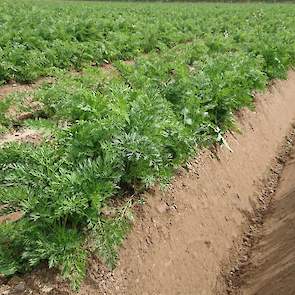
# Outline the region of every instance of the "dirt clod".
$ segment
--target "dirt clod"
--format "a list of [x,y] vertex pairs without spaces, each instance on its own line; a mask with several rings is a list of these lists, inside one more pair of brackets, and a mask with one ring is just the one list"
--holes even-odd
[[162,214],[162,213],[166,212],[169,208],[166,203],[160,203],[157,207],[157,211]]
[[24,282],[22,282],[18,283],[13,289],[13,292],[16,293],[22,293],[26,290],[26,286]]

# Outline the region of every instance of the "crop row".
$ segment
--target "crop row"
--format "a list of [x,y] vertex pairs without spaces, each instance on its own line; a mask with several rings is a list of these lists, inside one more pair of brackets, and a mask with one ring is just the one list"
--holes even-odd
[[102,4],[88,5],[81,3],[52,3],[48,1],[42,1],[35,3],[31,1],[3,1],[0,8],[0,84],[12,80],[23,82],[30,82],[35,80],[39,77],[53,74],[56,68],[63,69],[80,69],[86,64],[100,64],[106,61],[112,61],[122,59],[129,59],[139,54],[167,48],[190,39],[199,34],[203,34],[216,26],[213,22],[208,26],[202,26],[207,15],[195,11],[192,13],[188,7],[171,7],[167,10],[163,5],[154,6],[119,4]]
[[[202,5],[195,7],[191,4],[176,5],[166,4],[138,4],[110,3],[106,5],[102,3],[89,4],[81,3],[52,3],[48,1],[37,2],[27,1],[3,1],[0,8],[0,84],[12,80],[23,82],[31,82],[42,76],[53,75],[56,69],[81,69],[86,64],[100,64],[106,61],[110,61],[133,58],[139,54],[157,50],[164,50],[178,43],[215,33],[225,33],[227,28],[242,25],[243,30],[247,30],[247,23],[250,27],[252,22],[256,22],[255,16],[257,10],[254,5],[245,13],[237,7],[226,6],[226,14],[223,7],[214,5]],[[284,11],[284,16],[292,16],[292,12]],[[267,9],[269,15],[271,9]]]

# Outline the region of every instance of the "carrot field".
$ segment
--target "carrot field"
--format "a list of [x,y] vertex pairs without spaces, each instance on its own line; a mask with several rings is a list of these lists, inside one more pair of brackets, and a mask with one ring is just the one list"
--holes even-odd
[[[0,5],[0,81],[1,87],[31,83],[26,91],[16,91],[0,99],[0,213],[2,217],[17,216],[0,223],[0,273],[7,276],[28,271],[45,261],[49,267],[57,268],[74,289],[78,289],[85,275],[89,255],[94,253],[110,268],[115,267],[118,249],[133,223],[132,207],[143,203],[141,197],[143,192],[157,184],[165,189],[179,167],[185,165],[200,149],[220,144],[230,149],[224,137],[225,132],[235,129],[235,112],[245,107],[253,107],[254,93],[265,89],[272,79],[284,79],[295,61],[295,6],[291,4],[228,4],[77,2],[49,1],[4,1]],[[7,140],[7,136],[30,131],[39,140]]]

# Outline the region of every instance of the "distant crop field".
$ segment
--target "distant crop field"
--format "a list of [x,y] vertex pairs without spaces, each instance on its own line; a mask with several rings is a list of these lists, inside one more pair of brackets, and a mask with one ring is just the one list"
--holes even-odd
[[[247,4],[185,4],[88,2],[22,1],[1,1],[0,12],[0,82],[10,94],[0,99],[0,273],[6,276],[27,271],[45,260],[50,267],[57,267],[65,279],[69,280],[73,288],[77,289],[84,277],[89,253],[96,253],[110,268],[115,266],[118,248],[133,222],[132,207],[142,205],[141,193],[157,184],[167,185],[177,168],[183,165],[203,147],[222,144],[229,148],[223,133],[234,128],[234,113],[244,107],[253,107],[254,91],[265,89],[270,79],[283,78],[295,62],[295,6],[290,4],[281,5]],[[17,83],[36,83],[25,86]]]

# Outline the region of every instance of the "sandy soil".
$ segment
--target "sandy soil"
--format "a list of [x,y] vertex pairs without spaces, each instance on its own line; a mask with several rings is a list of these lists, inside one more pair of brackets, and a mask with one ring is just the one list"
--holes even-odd
[[14,81],[12,81],[5,85],[0,87],[0,100],[7,96],[8,95],[13,93],[30,91],[38,87],[44,83],[46,82],[48,83],[52,83],[54,80],[54,78],[50,77],[44,77],[39,79],[33,83],[29,84],[21,84]]
[[4,98],[6,96],[12,93],[20,92],[29,91],[32,89],[32,85],[23,85],[15,83],[10,83],[0,87],[0,100]]
[[10,133],[7,133],[3,135],[0,135],[0,147],[5,144],[10,142],[17,141],[27,142],[36,143],[40,142],[43,138],[42,134],[38,131],[29,129],[21,129],[21,130]]
[[253,295],[291,295],[295,294],[295,205],[295,149],[283,172],[281,181],[276,193],[274,195],[270,209],[265,218],[264,224],[260,231],[260,235],[259,239],[252,249],[249,263],[242,275],[242,285],[236,294]]
[[[78,294],[85,295],[113,294],[146,295],[162,295],[191,294],[206,295],[227,293],[227,287],[220,277],[224,265],[232,263],[234,245],[238,246],[243,238],[242,234],[249,226],[249,216],[253,215],[254,209],[262,205],[259,199],[264,190],[265,179],[278,162],[276,157],[295,118],[295,72],[289,72],[288,81],[278,81],[266,94],[256,96],[256,111],[243,110],[239,114],[239,128],[241,133],[228,134],[227,141],[232,151],[224,147],[212,151],[204,150],[188,165],[188,169],[181,169],[168,190],[163,192],[156,188],[145,195],[146,203],[137,214],[134,227],[121,249],[118,267],[112,272],[107,271],[96,258],[91,259],[86,281]],[[21,278],[15,277],[1,286],[6,294],[13,294],[15,289],[22,290],[20,294],[39,294],[62,295],[71,294],[68,288],[43,267]]]

